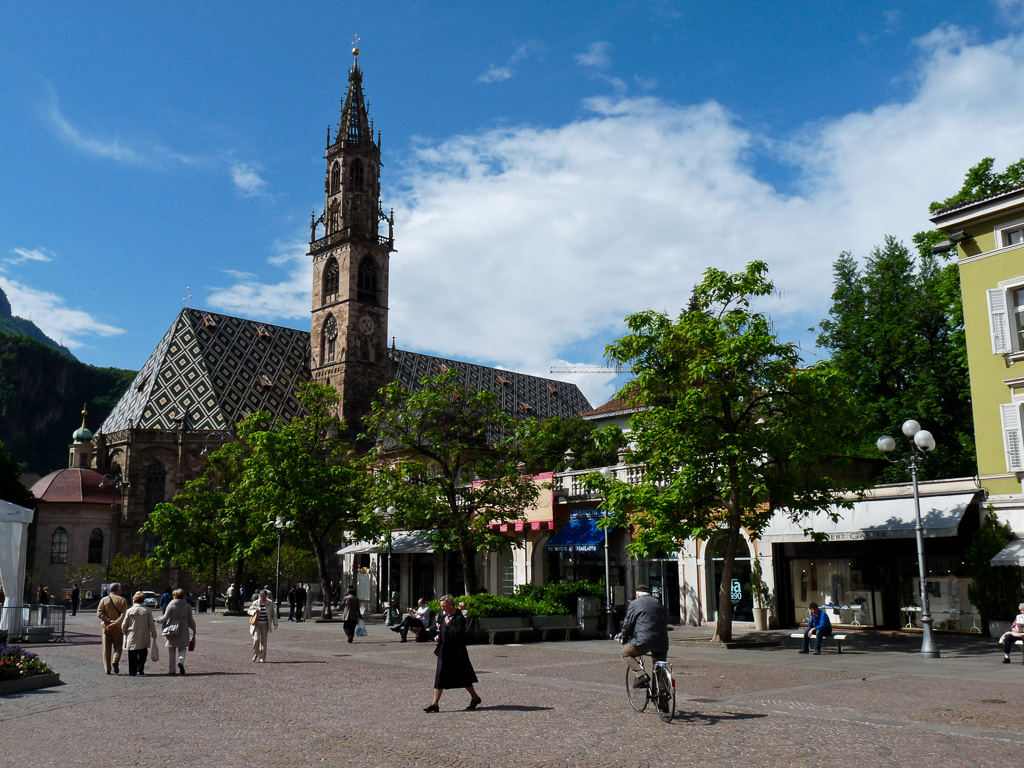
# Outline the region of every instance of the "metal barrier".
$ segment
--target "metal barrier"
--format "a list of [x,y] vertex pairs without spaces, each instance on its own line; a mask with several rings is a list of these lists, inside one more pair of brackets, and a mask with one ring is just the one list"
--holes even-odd
[[8,634],[8,643],[25,642],[63,642],[65,638],[67,607],[58,605],[29,604],[13,608],[0,607],[0,632]]

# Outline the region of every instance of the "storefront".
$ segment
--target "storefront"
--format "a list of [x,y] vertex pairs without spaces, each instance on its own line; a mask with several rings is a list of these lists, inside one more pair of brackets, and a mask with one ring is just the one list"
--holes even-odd
[[[559,529],[545,545],[548,558],[548,574],[551,581],[564,582],[586,580],[595,582],[605,579],[605,553],[606,534],[604,529],[598,527],[598,522],[605,516],[604,512],[595,507],[572,509],[569,521]],[[621,555],[623,531],[612,529],[607,532],[610,568],[610,583],[613,588],[625,586],[625,572]],[[623,589],[616,590],[624,595]],[[622,602],[617,596],[616,603]]]
[[[775,575],[777,608],[781,625],[795,626],[806,618],[809,604],[815,602],[828,612],[833,625],[887,629],[921,629],[920,582],[916,542],[916,515],[913,497],[876,497],[855,503],[851,510],[840,510],[837,521],[822,512],[796,523],[780,512],[761,535],[761,546],[771,545]],[[980,523],[980,492],[926,496],[920,499],[922,524],[925,539],[926,587],[936,630],[979,632],[980,617],[967,597],[971,581],[964,562],[965,549]],[[816,544],[809,534],[809,530],[828,535],[827,543]]]

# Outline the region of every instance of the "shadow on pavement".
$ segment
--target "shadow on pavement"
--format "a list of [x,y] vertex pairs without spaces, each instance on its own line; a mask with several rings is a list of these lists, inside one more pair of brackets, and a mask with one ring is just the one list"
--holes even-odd
[[525,712],[548,711],[553,711],[553,707],[518,705],[480,705],[476,711],[510,711]]
[[745,720],[759,719],[767,717],[769,715],[756,713],[729,713],[711,714],[696,712],[691,712],[681,711],[677,709],[673,722],[680,722],[686,724],[716,725],[722,722],[729,722]]

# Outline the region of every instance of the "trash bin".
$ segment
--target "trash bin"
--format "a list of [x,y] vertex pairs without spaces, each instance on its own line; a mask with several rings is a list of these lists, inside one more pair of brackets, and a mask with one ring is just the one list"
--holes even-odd
[[198,598],[198,613],[207,613],[207,599],[205,595],[203,595]]

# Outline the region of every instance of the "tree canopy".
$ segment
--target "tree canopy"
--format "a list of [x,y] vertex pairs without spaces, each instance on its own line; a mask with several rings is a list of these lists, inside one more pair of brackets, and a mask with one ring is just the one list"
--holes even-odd
[[494,551],[509,546],[511,540],[493,529],[492,524],[522,519],[524,511],[536,498],[539,487],[523,473],[521,443],[525,429],[499,408],[495,393],[465,387],[457,370],[450,370],[437,376],[424,378],[418,391],[410,392],[395,381],[384,388],[367,421],[369,434],[377,443],[372,455],[375,463],[375,497],[380,508],[395,507],[394,525],[426,530],[438,551],[456,551],[461,558],[467,593],[480,591],[475,556],[478,551]]
[[[955,264],[944,264],[928,249],[916,258],[901,242],[886,236],[884,246],[873,249],[862,269],[850,253],[842,253],[834,265],[834,287],[829,318],[821,322],[818,345],[830,351],[832,362],[854,395],[861,418],[844,434],[837,436],[843,449],[852,455],[878,457],[875,442],[881,434],[896,434],[905,420],[913,418],[935,434],[940,447],[922,468],[922,478],[974,475],[975,459],[971,407],[958,272]],[[903,479],[905,468],[892,466],[885,474],[891,480]]]
[[843,429],[851,414],[849,399],[832,367],[825,362],[804,368],[795,345],[777,340],[768,317],[751,309],[751,300],[773,293],[766,263],[754,260],[739,274],[709,268],[693,292],[689,306],[675,320],[665,313],[646,311],[626,317],[629,334],[607,346],[606,355],[632,368],[634,378],[618,395],[634,407],[646,407],[631,419],[629,462],[644,466],[643,480],[635,484],[593,476],[587,480],[604,493],[605,505],[612,514],[611,526],[631,525],[635,555],[676,547],[687,538],[707,540],[719,532],[727,533],[715,639],[731,640],[732,609],[729,589],[741,528],[756,537],[776,510],[785,509],[795,519],[838,503],[845,483],[828,471],[836,432]]
[[7,452],[2,442],[0,442],[0,499],[28,508],[35,508],[35,499],[32,493],[20,480],[20,470],[18,465]]
[[565,454],[568,449],[572,449],[575,459],[574,469],[581,469],[611,465],[617,462],[617,448],[622,442],[605,438],[599,445],[595,435],[596,428],[593,422],[578,417],[566,418],[555,416],[540,422],[529,421],[523,423],[524,432],[521,439],[524,470],[532,474],[565,470]]

